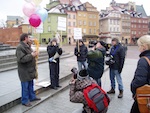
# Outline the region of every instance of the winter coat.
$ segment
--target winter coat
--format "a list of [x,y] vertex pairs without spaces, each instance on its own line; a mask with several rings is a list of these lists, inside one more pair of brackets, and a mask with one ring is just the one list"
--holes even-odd
[[25,82],[33,80],[35,78],[36,70],[36,63],[35,58],[31,55],[32,51],[30,47],[28,47],[30,46],[26,44],[23,42],[19,42],[21,43],[17,46],[16,50],[16,54],[18,67],[18,71],[19,77],[21,82]]
[[104,71],[104,58],[102,52],[100,50],[96,49],[97,50],[92,50],[88,52],[87,58],[88,66],[88,72],[90,76],[91,77],[95,79],[97,79],[101,78]]
[[84,89],[89,86],[93,83],[95,83],[97,82],[91,79],[90,80],[88,76],[87,78],[82,79],[84,80],[79,80],[77,79],[75,83],[76,84],[70,84],[70,101],[76,103],[83,103],[84,107],[83,105],[83,109],[88,113],[95,113],[90,111],[92,110],[89,108],[87,103],[84,97],[83,90]]
[[79,51],[78,53],[78,47],[75,47],[74,54],[75,55],[77,56],[77,61],[82,62],[86,61],[88,51],[87,47],[83,44],[83,45],[79,47],[80,49],[80,53]]
[[110,53],[113,57],[113,61],[114,59],[115,63],[111,65],[110,64],[110,68],[115,69],[113,70],[118,70],[119,72],[120,73],[121,73],[124,65],[125,57],[125,51],[122,45],[120,43],[117,45],[112,47]]
[[150,78],[150,67],[148,63],[145,58],[142,57],[145,56],[149,58],[150,60],[150,50],[146,50],[148,51],[145,51],[140,54],[140,58],[138,62],[134,77],[131,83],[131,89],[133,96],[136,94],[136,90],[137,88],[149,83],[150,83],[150,80],[149,81],[148,76]]
[[[57,46],[55,46],[49,45],[47,48],[47,52],[49,56],[49,58],[53,57],[56,53],[57,51],[60,56],[62,53],[62,49]],[[54,59],[58,62],[56,63],[59,63],[59,58]],[[54,62],[50,62],[48,63],[52,63]]]

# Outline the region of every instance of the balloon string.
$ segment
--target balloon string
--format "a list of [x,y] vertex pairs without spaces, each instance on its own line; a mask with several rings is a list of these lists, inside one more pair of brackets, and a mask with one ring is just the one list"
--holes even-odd
[[[36,27],[34,30],[35,30],[35,36],[36,38],[34,39],[34,43],[36,46],[36,52],[40,53],[39,52],[39,42],[37,38]],[[36,79],[38,82],[38,54],[35,58],[36,62]]]

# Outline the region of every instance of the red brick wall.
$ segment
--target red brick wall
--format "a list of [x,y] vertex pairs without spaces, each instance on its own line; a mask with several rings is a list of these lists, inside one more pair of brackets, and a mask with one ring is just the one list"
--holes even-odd
[[10,45],[14,46],[18,45],[20,35],[22,34],[22,29],[20,28],[6,28],[4,29],[0,28],[0,42],[2,42],[6,44],[10,44]]
[[139,38],[144,35],[148,34],[148,18],[137,18],[133,17],[135,18],[131,18],[131,40],[132,42],[132,38]]

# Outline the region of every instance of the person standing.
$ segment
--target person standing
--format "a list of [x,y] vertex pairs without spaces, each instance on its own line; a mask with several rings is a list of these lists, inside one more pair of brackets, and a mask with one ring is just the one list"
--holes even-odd
[[[149,35],[146,35],[142,36],[142,37],[138,39],[137,44],[138,42],[139,51],[142,53],[138,56],[140,56],[140,58],[138,62],[134,77],[131,83],[131,91],[133,95],[133,98],[134,96],[135,98],[136,93],[136,89],[140,87],[145,85],[146,84],[150,84],[150,67],[148,63],[145,58],[142,57],[147,57],[150,61],[150,37]],[[135,100],[131,109],[131,112],[129,113],[140,113],[138,106],[137,100],[134,98],[135,99]]]
[[[86,61],[86,58],[87,58],[87,53],[88,53],[88,50],[87,47],[85,45],[82,40],[79,40],[79,50],[78,50],[78,45],[75,47],[75,49],[74,49],[74,55],[77,56],[78,68],[79,71],[83,69],[87,69],[87,61]],[[84,66],[82,67],[82,66]],[[83,68],[83,67],[85,67]]]
[[36,75],[36,63],[35,58],[38,54],[38,52],[34,51],[33,52],[29,44],[31,40],[29,38],[28,34],[24,33],[20,36],[20,42],[16,49],[16,53],[18,69],[18,73],[20,81],[21,81],[22,95],[21,101],[22,105],[24,105],[28,107],[33,106],[30,103],[30,101],[40,100],[40,98],[37,98],[35,94],[33,86],[34,86],[34,84],[33,80],[35,79]]
[[90,50],[88,53],[87,58],[88,66],[88,70],[89,76],[96,80],[99,86],[101,86],[101,78],[103,74],[104,70],[104,59],[106,52],[106,50],[103,46],[104,43],[101,41],[99,41],[93,48],[93,50]]
[[[59,57],[54,60],[57,62],[49,62],[50,77],[50,79],[51,83],[50,88],[53,89],[57,90],[57,88],[61,87],[59,84]],[[57,43],[57,39],[55,38],[53,38],[49,44],[47,48],[47,52],[49,56],[49,58],[55,57],[54,56],[57,52],[60,56],[62,53],[62,49],[60,48],[59,47]]]
[[122,98],[123,96],[123,84],[121,74],[124,64],[125,57],[125,53],[124,49],[121,44],[120,44],[118,39],[117,38],[113,38],[112,41],[112,47],[110,53],[113,57],[113,59],[114,63],[110,65],[109,64],[110,72],[110,76],[111,86],[111,90],[106,93],[110,94],[114,94],[115,92],[115,77],[116,77],[118,85],[119,93],[118,98]]

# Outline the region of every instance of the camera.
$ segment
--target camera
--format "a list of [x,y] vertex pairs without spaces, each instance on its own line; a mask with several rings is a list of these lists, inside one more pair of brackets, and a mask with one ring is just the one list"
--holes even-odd
[[106,65],[113,65],[115,62],[112,55],[108,54],[107,54],[105,62]]
[[97,43],[97,41],[90,41],[88,47],[89,45],[89,49],[90,48],[94,47]]
[[77,79],[77,76],[78,72],[77,68],[73,67],[71,70],[71,71],[73,74],[73,78],[76,79]]

